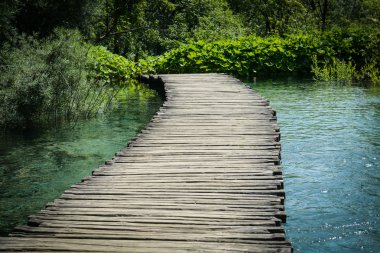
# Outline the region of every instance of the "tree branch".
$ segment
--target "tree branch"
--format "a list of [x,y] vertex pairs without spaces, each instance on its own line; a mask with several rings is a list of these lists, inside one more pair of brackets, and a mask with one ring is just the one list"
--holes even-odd
[[162,28],[147,26],[142,26],[144,27],[140,27],[132,28],[120,31],[112,32],[107,33],[99,37],[98,41],[102,40],[109,36],[113,36],[121,34],[128,33],[138,30],[148,30],[152,29],[161,30],[167,30],[163,28]]

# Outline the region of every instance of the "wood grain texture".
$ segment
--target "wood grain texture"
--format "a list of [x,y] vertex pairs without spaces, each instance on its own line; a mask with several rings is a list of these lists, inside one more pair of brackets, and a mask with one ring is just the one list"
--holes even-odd
[[283,180],[280,165],[280,131],[276,122],[276,112],[271,109],[268,102],[236,79],[222,74],[184,74],[180,75],[161,75],[154,78],[164,84],[167,98],[162,108],[143,131],[111,160],[93,171],[92,176],[87,177],[64,192],[61,197],[46,205],[45,209],[29,217],[29,225],[17,227],[9,237],[0,237],[0,251],[11,252],[22,251],[45,252],[266,252],[292,252],[291,243],[286,240],[282,222],[285,222]]

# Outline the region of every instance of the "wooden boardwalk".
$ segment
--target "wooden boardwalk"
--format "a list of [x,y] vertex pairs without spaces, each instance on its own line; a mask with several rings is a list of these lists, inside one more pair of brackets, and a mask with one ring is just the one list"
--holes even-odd
[[291,244],[286,241],[282,224],[285,220],[283,180],[279,165],[280,154],[279,133],[274,112],[267,102],[236,79],[223,74],[193,74],[189,75],[162,75],[168,100],[143,132],[111,161],[94,171],[92,176],[73,186],[47,207],[31,217],[27,226],[18,227],[9,237],[0,237],[0,251],[79,252],[292,252]]

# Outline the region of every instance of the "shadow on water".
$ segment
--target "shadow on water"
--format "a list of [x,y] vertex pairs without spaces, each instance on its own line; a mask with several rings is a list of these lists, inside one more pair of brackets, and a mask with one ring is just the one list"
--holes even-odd
[[41,129],[37,128],[4,134],[0,137],[0,235],[7,235],[16,225],[25,224],[28,215],[35,213],[42,208],[50,201],[61,195],[65,189],[78,182],[84,177],[90,175],[92,170],[105,161],[111,159],[116,151],[124,147],[150,120],[163,103],[163,99],[155,92],[141,85],[129,88],[118,96],[117,108],[111,113],[106,115],[100,115],[94,119],[79,121],[74,128],[65,126],[55,129]]
[[292,78],[285,80],[258,81],[254,84],[248,84],[256,91],[271,101],[271,105],[277,112],[282,138],[282,163],[285,179],[285,190],[287,195],[286,208],[288,218],[286,226],[287,236],[292,242],[296,252],[378,252],[380,237],[378,228],[380,220],[379,210],[380,204],[380,169],[379,165],[380,155],[380,90],[376,87],[369,87],[365,85],[347,85],[296,80]]

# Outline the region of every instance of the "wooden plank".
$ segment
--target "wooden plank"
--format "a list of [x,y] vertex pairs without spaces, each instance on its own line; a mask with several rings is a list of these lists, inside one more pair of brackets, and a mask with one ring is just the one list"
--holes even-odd
[[144,130],[111,160],[93,171],[92,176],[87,177],[64,192],[61,197],[46,205],[45,209],[29,217],[28,225],[19,227],[8,237],[0,237],[0,251],[77,252],[274,252],[286,253],[292,252],[291,244],[286,240],[282,222],[285,222],[283,180],[280,165],[280,131],[276,122],[276,114],[266,101],[236,79],[222,74],[190,74],[186,75],[160,75],[160,79],[165,83],[167,101]]
[[279,244],[275,240],[272,247],[264,247],[259,244],[247,244],[212,242],[203,243],[187,241],[171,241],[167,240],[163,241],[151,240],[132,240],[128,241],[118,240],[107,240],[77,239],[51,238],[48,237],[32,238],[19,237],[21,238],[0,238],[0,250],[7,251],[6,245],[12,245],[7,249],[16,250],[20,250],[27,249],[31,251],[47,252],[50,251],[58,252],[60,251],[65,252],[69,251],[82,252],[137,252],[192,252],[196,251],[207,252],[255,252],[272,253],[276,252],[281,253],[287,253],[291,252],[290,244]]

